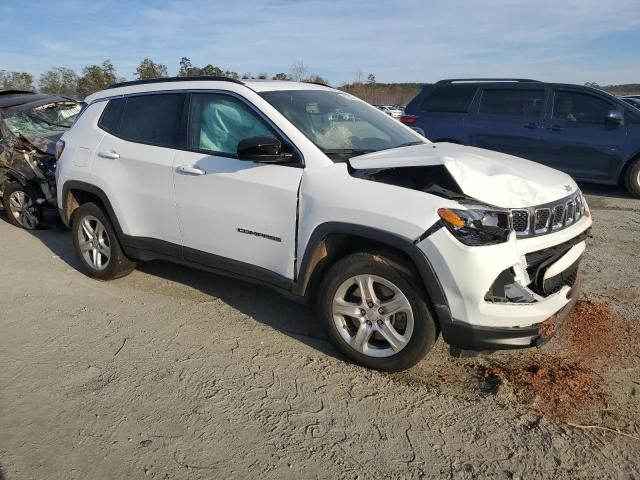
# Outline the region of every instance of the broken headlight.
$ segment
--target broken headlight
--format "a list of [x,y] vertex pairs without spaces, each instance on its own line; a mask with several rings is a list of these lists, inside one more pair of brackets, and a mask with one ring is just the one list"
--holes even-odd
[[462,243],[469,246],[488,245],[502,243],[507,241],[511,230],[508,212],[489,209],[473,208],[465,210],[442,208],[437,211],[443,223],[452,234]]

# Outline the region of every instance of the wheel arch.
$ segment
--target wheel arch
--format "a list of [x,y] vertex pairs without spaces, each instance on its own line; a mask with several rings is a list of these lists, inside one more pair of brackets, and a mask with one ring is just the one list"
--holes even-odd
[[359,251],[381,251],[407,263],[416,270],[427,294],[429,302],[435,314],[436,320],[440,324],[451,321],[451,315],[444,291],[429,260],[413,241],[380,229],[353,224],[337,222],[329,222],[317,226],[310,237],[301,260],[293,293],[298,295],[312,297],[317,293],[317,288],[325,272],[336,262],[347,255]]
[[64,224],[69,228],[73,214],[83,203],[92,202],[100,206],[108,217],[115,230],[120,240],[123,233],[117,218],[108,197],[103,190],[96,186],[85,182],[71,180],[64,183],[62,191],[62,203],[60,207],[60,215]]
[[638,151],[628,157],[624,162],[622,167],[619,172],[618,181],[620,185],[626,186],[626,176],[628,171],[636,161],[640,161],[640,151]]

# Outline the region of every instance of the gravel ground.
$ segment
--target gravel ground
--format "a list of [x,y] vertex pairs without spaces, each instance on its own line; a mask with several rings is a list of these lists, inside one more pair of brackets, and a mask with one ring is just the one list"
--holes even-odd
[[[326,339],[310,308],[293,303],[261,287],[161,262],[143,264],[128,277],[109,283],[94,282],[79,272],[68,232],[62,228],[29,233],[13,228],[0,216],[0,479],[60,479],[361,478],[591,478],[640,479],[640,356],[635,334],[640,323],[640,200],[629,199],[617,189],[585,186],[596,223],[583,267],[585,298],[611,310],[624,330],[603,328],[601,334],[616,337],[605,356],[589,357],[588,341],[582,351],[572,350],[564,330],[542,350],[498,353],[470,359],[452,359],[441,340],[424,362],[408,372],[390,375],[369,371],[344,362]],[[515,367],[543,357],[546,363],[573,361],[592,372],[603,401],[574,408],[568,417],[559,417],[528,392],[509,384],[510,379],[478,375],[478,366],[500,364]],[[580,332],[580,317],[570,327]],[[562,391],[550,403],[564,401]],[[538,369],[522,371],[537,378]],[[612,428],[582,428],[575,424]]]

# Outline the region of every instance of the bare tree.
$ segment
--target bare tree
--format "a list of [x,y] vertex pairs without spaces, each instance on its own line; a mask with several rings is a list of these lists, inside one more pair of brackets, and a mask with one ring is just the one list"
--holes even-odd
[[291,76],[294,81],[302,81],[306,79],[309,73],[307,68],[302,60],[298,60],[293,63],[291,69]]
[[33,85],[33,76],[27,72],[5,71],[0,69],[0,89],[8,89],[21,90],[34,91],[35,89]]

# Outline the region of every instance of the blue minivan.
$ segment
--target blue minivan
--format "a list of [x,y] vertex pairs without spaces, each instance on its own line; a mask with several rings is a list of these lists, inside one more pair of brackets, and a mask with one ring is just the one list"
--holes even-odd
[[607,184],[624,184],[631,194],[640,197],[640,111],[614,96],[597,89],[576,85],[548,83],[524,79],[449,79],[426,85],[406,107],[402,122],[422,133],[432,141],[464,144],[511,154],[544,164],[566,172],[578,180]]

